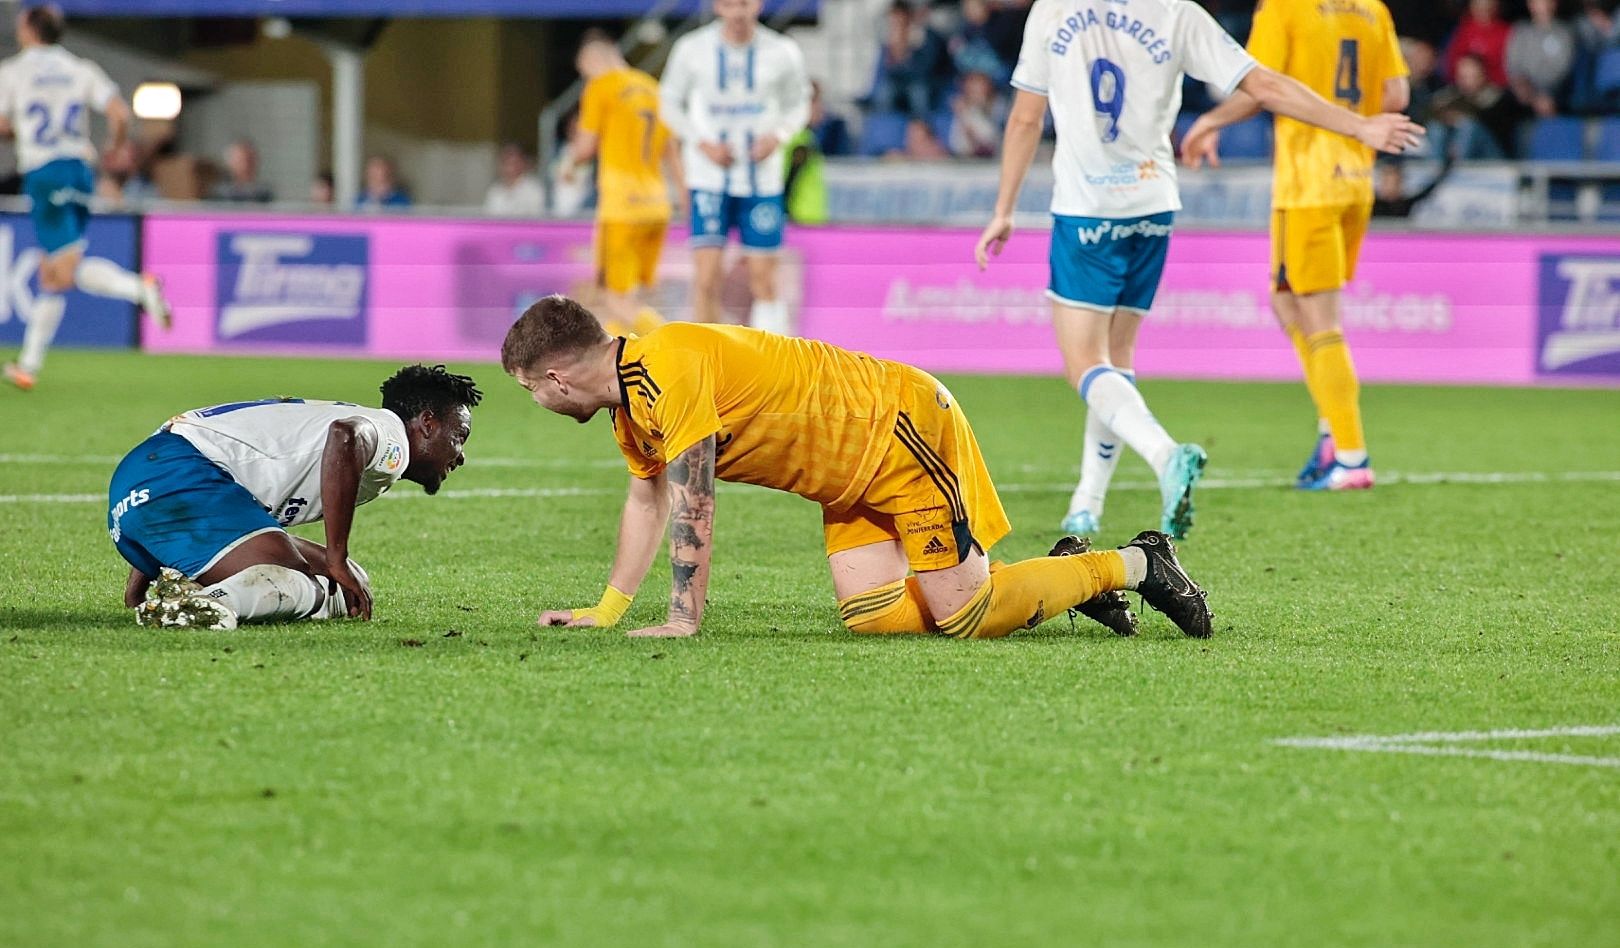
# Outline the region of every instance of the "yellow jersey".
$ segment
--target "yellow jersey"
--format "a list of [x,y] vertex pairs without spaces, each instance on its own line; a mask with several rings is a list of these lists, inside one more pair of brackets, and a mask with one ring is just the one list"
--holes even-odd
[[717,436],[716,476],[722,480],[755,484],[797,494],[838,512],[860,501],[892,444],[904,386],[918,370],[816,341],[782,336],[746,327],[674,322],[639,337],[620,339],[618,355],[621,405],[612,412],[615,437],[633,475],[642,478],[656,477],[668,463],[711,434]]
[[[1384,110],[1383,91],[1385,81],[1409,75],[1389,12],[1381,0],[1263,0],[1255,15],[1248,50],[1260,64],[1299,80],[1324,98],[1368,117]],[[1333,207],[1372,202],[1373,150],[1351,139],[1279,115],[1276,119],[1273,207],[1278,208]]]
[[668,220],[672,212],[660,164],[670,135],[659,119],[658,83],[648,74],[628,67],[601,74],[586,84],[581,101],[580,129],[598,136],[597,192],[598,196],[597,220],[608,222],[642,223]]

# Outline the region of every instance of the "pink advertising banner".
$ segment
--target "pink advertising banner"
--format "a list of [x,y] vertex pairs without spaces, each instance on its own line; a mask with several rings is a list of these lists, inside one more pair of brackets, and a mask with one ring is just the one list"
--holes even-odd
[[[552,292],[588,294],[594,278],[588,225],[366,217],[247,217],[232,215],[154,215],[145,221],[144,265],[165,278],[177,314],[173,331],[142,333],[154,351],[354,354],[374,357],[494,360],[507,325],[533,300]],[[1369,238],[1356,279],[1344,293],[1345,324],[1362,377],[1370,381],[1506,384],[1620,381],[1620,238],[1375,233]],[[803,334],[942,372],[1056,373],[1059,368],[1045,295],[1047,232],[1022,230],[985,274],[971,264],[972,230],[831,228],[792,231],[783,261],[784,290]],[[1265,234],[1181,232],[1174,236],[1161,291],[1141,336],[1137,365],[1143,374],[1161,377],[1283,379],[1298,377],[1293,353],[1269,312]],[[679,234],[671,237],[659,308],[683,316],[691,266]],[[727,282],[727,309],[739,317],[747,310],[746,276],[738,269]]]

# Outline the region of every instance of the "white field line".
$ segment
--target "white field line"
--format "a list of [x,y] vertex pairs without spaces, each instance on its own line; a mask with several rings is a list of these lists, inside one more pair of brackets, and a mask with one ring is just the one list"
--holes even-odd
[[1272,743],[1281,746],[1300,748],[1439,756],[1480,758],[1499,761],[1546,763],[1613,768],[1620,768],[1620,757],[1602,757],[1517,750],[1501,750],[1462,745],[1491,741],[1521,740],[1563,737],[1594,737],[1620,735],[1620,725],[1594,725],[1525,730],[1520,729],[1456,732],[1423,732],[1399,735],[1366,735],[1320,738],[1305,737],[1276,739]]
[[[1491,485],[1539,483],[1620,482],[1620,471],[1592,471],[1588,472],[1443,472],[1387,473],[1378,475],[1380,484],[1430,485],[1448,483]],[[622,487],[560,487],[444,489],[437,497],[456,499],[510,498],[546,498],[622,494]],[[1199,482],[1199,490],[1272,489],[1293,486],[1290,479],[1276,475],[1267,477],[1239,478],[1207,478]],[[101,494],[75,493],[0,494],[0,504],[100,503],[107,498]],[[997,490],[1004,493],[1067,493],[1073,489],[1072,483],[1014,483],[998,485]],[[1158,491],[1158,484],[1146,481],[1128,481],[1112,484],[1112,490],[1135,491]],[[412,491],[383,494],[386,500],[419,499],[428,495]],[[721,484],[722,491],[757,489],[743,485]],[[622,467],[619,462],[594,462],[593,466]],[[516,467],[518,459],[495,459]],[[9,457],[23,457],[16,455],[0,455],[0,462]]]

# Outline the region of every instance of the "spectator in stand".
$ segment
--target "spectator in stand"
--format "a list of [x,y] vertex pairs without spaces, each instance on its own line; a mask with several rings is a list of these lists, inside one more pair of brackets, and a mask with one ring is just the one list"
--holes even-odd
[[889,152],[884,158],[891,160],[922,161],[935,161],[951,158],[950,154],[938,140],[928,122],[919,118],[912,118],[906,126],[904,149]]
[[994,79],[985,73],[976,71],[964,75],[959,90],[950,103],[952,115],[949,127],[948,144],[950,152],[958,157],[989,158],[996,156],[1006,115],[1005,101],[996,95]]
[[985,33],[1003,66],[1010,71],[1019,58],[1025,24],[1033,0],[991,0],[989,17],[985,25]]
[[1459,24],[1448,49],[1446,58],[1447,74],[1455,83],[1459,63],[1463,57],[1471,55],[1477,57],[1485,67],[1488,80],[1494,85],[1505,87],[1508,82],[1505,66],[1506,51],[1510,29],[1508,24],[1500,15],[1500,0],[1470,0],[1467,14]]
[[952,62],[957,72],[965,76],[976,72],[986,74],[995,85],[1005,84],[1010,77],[1010,68],[1001,58],[992,41],[990,31],[991,12],[989,0],[963,0],[961,7],[961,22],[948,44]]
[[[790,220],[800,224],[822,224],[828,221],[827,193],[824,173],[825,161],[821,133],[833,121],[827,118],[819,82],[811,81],[812,92],[808,125],[787,143],[788,159],[784,184],[785,208]],[[837,119],[840,134],[847,140],[848,136],[841,119]]]
[[1404,160],[1398,159],[1385,160],[1378,163],[1375,185],[1374,217],[1408,218],[1418,205],[1428,199],[1448,177],[1455,166],[1455,158],[1448,153],[1435,177],[1423,188],[1408,197],[1405,192]]
[[1458,21],[1454,10],[1446,9],[1447,4],[1441,0],[1385,0],[1399,36],[1420,40],[1438,50]]
[[944,50],[942,40],[927,26],[925,9],[918,15],[903,2],[897,2],[887,11],[885,37],[878,61],[872,89],[865,102],[870,108],[880,111],[902,111],[913,116],[926,116],[933,108],[936,100],[934,82]]
[[533,172],[531,159],[523,147],[515,142],[507,142],[500,147],[496,179],[488,188],[484,204],[485,213],[493,216],[538,218],[544,214],[545,196],[544,188]]
[[335,179],[333,173],[329,171],[322,171],[311,182],[309,190],[309,202],[319,207],[329,207],[335,203]]
[[1501,87],[1490,82],[1484,61],[1478,55],[1466,54],[1457,61],[1455,81],[1435,97],[1433,105],[1436,122],[1430,129],[1435,151],[1440,154],[1453,154],[1460,160],[1498,160],[1512,156],[1517,125],[1522,113],[1512,96]]
[[400,184],[396,166],[391,158],[381,155],[374,155],[367,159],[363,173],[363,190],[356,203],[357,209],[374,211],[379,210],[409,208],[413,203],[408,191]]
[[96,198],[110,205],[125,207],[135,207],[159,197],[155,187],[142,171],[139,150],[133,140],[127,138],[119,145],[111,149],[103,156],[100,171],[96,178]]
[[853,154],[856,149],[846,121],[841,117],[830,113],[826,110],[819,81],[812,81],[811,110],[807,130],[812,133],[819,152],[827,156],[840,156]]
[[228,179],[215,185],[209,194],[210,200],[249,203],[270,203],[273,199],[273,191],[258,180],[259,168],[259,156],[255,145],[250,139],[240,138],[228,145],[223,156]]
[[1550,117],[1557,113],[1557,96],[1562,92],[1574,66],[1577,50],[1574,29],[1557,18],[1557,0],[1529,0],[1530,19],[1516,23],[1512,28],[1506,55],[1506,67],[1512,91],[1519,102],[1529,108],[1539,117]]
[[1584,0],[1582,14],[1574,23],[1581,49],[1594,54],[1600,51],[1620,44],[1620,20],[1617,16],[1617,11],[1620,7],[1620,0]]
[[1425,126],[1430,123],[1434,97],[1444,88],[1445,83],[1437,73],[1438,55],[1435,47],[1422,39],[1406,37],[1401,40],[1402,51],[1410,72],[1411,100],[1406,112],[1416,122]]

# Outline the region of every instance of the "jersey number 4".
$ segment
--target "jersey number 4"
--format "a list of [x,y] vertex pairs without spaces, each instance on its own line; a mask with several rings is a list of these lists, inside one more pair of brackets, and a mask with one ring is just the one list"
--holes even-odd
[[26,113],[29,119],[38,121],[33,136],[34,143],[44,147],[53,147],[61,138],[78,139],[84,135],[80,126],[83,109],[81,103],[72,103],[64,110],[59,123],[53,123],[53,115],[48,104],[36,101],[28,106]]
[[1362,98],[1362,91],[1360,85],[1359,56],[1359,42],[1354,39],[1342,39],[1340,45],[1339,57],[1335,72],[1334,89],[1334,97],[1353,108],[1360,105]]

